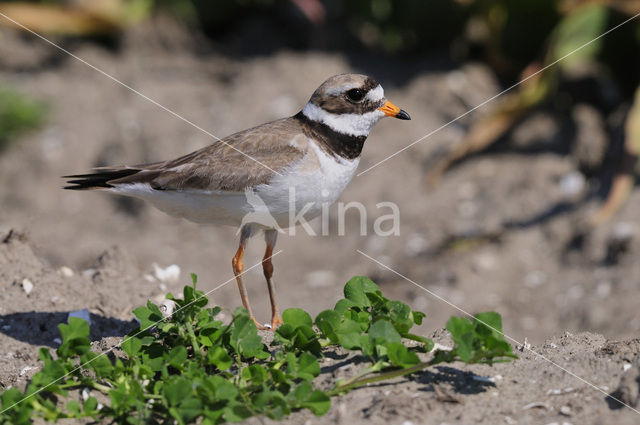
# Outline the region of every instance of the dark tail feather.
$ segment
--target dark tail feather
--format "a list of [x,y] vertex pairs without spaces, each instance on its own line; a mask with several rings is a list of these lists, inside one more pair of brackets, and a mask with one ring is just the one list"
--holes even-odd
[[133,175],[141,171],[140,169],[125,168],[123,169],[107,169],[99,171],[95,173],[64,176],[62,177],[66,179],[73,179],[66,182],[71,185],[63,187],[63,189],[76,190],[85,190],[115,187],[108,182]]

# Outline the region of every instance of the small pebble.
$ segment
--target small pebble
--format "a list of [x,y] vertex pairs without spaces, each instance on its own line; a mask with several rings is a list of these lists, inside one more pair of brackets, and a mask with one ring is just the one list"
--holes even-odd
[[89,313],[88,309],[83,309],[81,310],[73,311],[68,314],[68,318],[67,320],[68,322],[71,317],[76,317],[80,318],[84,320],[90,325],[91,325],[90,313]]
[[579,194],[585,186],[586,181],[585,177],[579,171],[574,171],[567,174],[561,178],[560,183],[560,187],[562,191],[565,195],[571,196]]
[[25,293],[28,295],[31,293],[34,287],[33,283],[27,278],[24,278],[22,282],[22,287]]
[[632,366],[631,364],[627,363],[626,362],[623,366],[623,371],[625,371],[625,372],[631,368]]
[[74,276],[74,271],[70,268],[66,266],[63,266],[58,269],[58,272],[62,277],[69,278],[73,276]]
[[181,271],[179,266],[174,264],[164,268],[159,267],[155,262],[153,265],[155,278],[160,281],[166,283],[172,283],[177,282],[180,276]]
[[502,375],[496,375],[492,377],[489,377],[474,375],[472,379],[479,382],[494,383],[502,379]]
[[569,406],[565,405],[562,405],[559,410],[561,415],[567,416],[571,416],[571,410]]
[[62,344],[62,340],[59,338],[55,338],[54,337],[53,342],[58,345]]

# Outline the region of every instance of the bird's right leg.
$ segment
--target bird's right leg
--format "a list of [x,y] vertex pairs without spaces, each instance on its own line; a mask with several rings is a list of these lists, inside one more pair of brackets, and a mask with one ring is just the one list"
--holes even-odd
[[246,244],[252,233],[252,229],[248,226],[244,226],[241,230],[241,236],[238,249],[232,260],[232,264],[233,270],[239,290],[242,303],[244,307],[248,312],[250,316],[255,323],[258,329],[265,330],[266,328],[256,320],[253,314],[246,289],[242,280],[242,275],[244,268],[244,264],[242,260]]

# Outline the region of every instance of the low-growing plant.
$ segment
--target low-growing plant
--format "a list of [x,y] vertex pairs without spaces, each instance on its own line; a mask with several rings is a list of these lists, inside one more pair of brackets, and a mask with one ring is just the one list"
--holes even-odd
[[[428,361],[421,361],[417,353],[432,352],[434,344],[430,339],[410,333],[411,327],[421,323],[425,315],[398,301],[388,300],[371,280],[356,276],[345,285],[344,296],[333,309],[321,312],[314,321],[306,311],[296,308],[283,311],[284,324],[275,331],[273,342],[268,347],[262,340],[253,321],[243,308],[236,310],[229,324],[219,320],[220,307],[207,308],[208,298],[196,288],[196,279],[193,274],[193,285],[184,287],[182,299],[166,295],[177,304],[172,315],[166,319],[158,306],[150,302],[133,311],[141,325],[122,340],[120,351],[105,355],[92,352],[89,338],[89,326],[84,320],[71,317],[68,324],[59,324],[62,340],[54,358],[48,348],[39,349],[43,368],[35,374],[24,392],[12,387],[1,395],[0,424],[28,424],[35,416],[53,422],[63,418],[90,418],[126,424],[159,423],[191,423],[214,424],[239,421],[256,414],[279,420],[296,410],[307,409],[321,416],[330,409],[331,397],[369,383],[414,373],[442,362],[491,363],[515,358],[510,345],[502,338],[500,316],[496,313],[481,313],[472,320],[454,317],[446,324],[455,344],[450,351],[435,350]],[[331,389],[320,389],[314,381],[321,371],[318,359],[327,347],[334,344],[356,352],[371,362],[351,379],[338,382]]]
[[18,136],[25,132],[39,127],[43,124],[46,113],[46,106],[41,102],[33,100],[18,91],[0,86],[0,151],[7,146]]

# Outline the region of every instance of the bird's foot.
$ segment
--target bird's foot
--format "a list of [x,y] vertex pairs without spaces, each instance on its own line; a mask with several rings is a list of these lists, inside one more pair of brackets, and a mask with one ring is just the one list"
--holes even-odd
[[281,325],[283,324],[283,321],[280,315],[276,315],[272,317],[271,322],[271,329],[275,330],[276,329]]
[[262,324],[259,322],[257,320],[254,316],[250,316],[251,318],[254,322],[258,330],[270,330],[271,328]]

